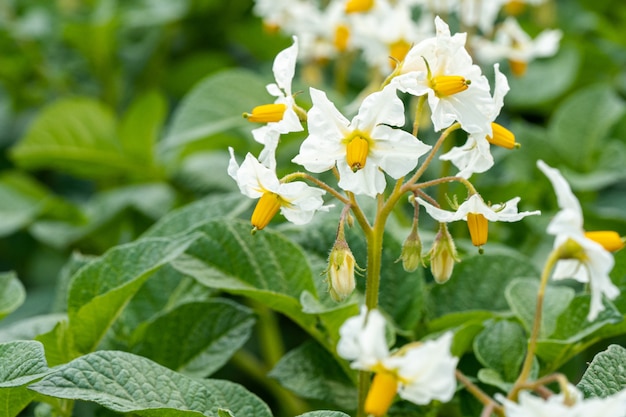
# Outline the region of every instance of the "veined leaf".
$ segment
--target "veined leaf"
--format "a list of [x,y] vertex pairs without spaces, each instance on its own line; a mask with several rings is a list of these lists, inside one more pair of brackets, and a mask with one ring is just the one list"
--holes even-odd
[[585,372],[577,386],[584,393],[586,397],[599,397],[603,398],[617,393],[623,390],[626,386],[626,370],[624,366],[626,362],[626,348],[616,345],[610,345],[606,350],[597,354]]
[[25,290],[21,282],[13,272],[6,272],[4,273],[0,273],[0,320],[15,310],[24,302],[26,294]]

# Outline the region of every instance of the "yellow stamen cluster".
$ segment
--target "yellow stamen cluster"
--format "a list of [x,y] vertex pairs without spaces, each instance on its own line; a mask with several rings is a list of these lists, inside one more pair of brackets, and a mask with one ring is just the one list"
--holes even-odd
[[251,218],[251,222],[254,227],[254,230],[261,230],[266,227],[274,216],[276,215],[280,208],[282,203],[281,199],[277,194],[266,191],[258,201]]
[[334,41],[334,45],[336,49],[340,52],[345,52],[348,47],[348,43],[350,36],[350,31],[348,25],[339,25],[335,28]]
[[345,11],[347,13],[353,13],[366,12],[373,8],[374,4],[374,0],[349,0],[346,2]]
[[372,383],[365,402],[365,412],[369,415],[377,417],[384,416],[391,405],[396,394],[398,386],[398,382],[396,376],[390,373],[382,371],[376,374],[373,379]]
[[525,75],[528,65],[528,63],[524,61],[510,60],[509,61],[509,66],[514,76],[520,77],[524,75]]
[[501,125],[496,123],[491,123],[492,131],[492,136],[487,136],[487,141],[492,144],[498,146],[508,149],[512,149],[519,146],[515,140],[515,136],[512,132]]
[[369,151],[369,142],[364,138],[360,136],[356,136],[349,141],[346,147],[346,159],[348,164],[354,173],[355,172],[363,168],[364,168]]
[[470,84],[471,84],[471,80],[468,80],[461,76],[451,75],[442,75],[440,76],[436,76],[431,78],[430,83],[431,88],[435,91],[435,94],[439,97],[443,97],[448,96],[467,90]]
[[472,242],[473,245],[478,247],[482,246],[487,243],[488,235],[488,222],[484,215],[479,213],[467,213],[467,222]]
[[521,0],[511,0],[507,3],[506,3],[503,9],[506,14],[512,16],[517,16],[523,13],[525,9],[525,2]]
[[251,113],[244,113],[243,116],[251,122],[266,123],[274,122],[278,122],[282,120],[287,107],[285,104],[280,103],[278,104],[267,104],[258,106],[253,109]]
[[624,241],[618,233],[614,231],[594,231],[590,232],[586,232],[585,235],[587,238],[592,240],[598,243],[604,247],[607,251],[614,252],[624,248],[625,244]]
[[406,41],[402,39],[389,45],[390,64],[393,70],[398,63],[403,61],[411,47],[411,44]]

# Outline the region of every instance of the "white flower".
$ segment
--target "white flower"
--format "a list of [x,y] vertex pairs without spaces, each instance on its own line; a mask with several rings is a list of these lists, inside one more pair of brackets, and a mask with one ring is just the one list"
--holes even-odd
[[309,135],[302,144],[298,155],[292,161],[302,165],[308,170],[317,173],[326,171],[336,166],[340,175],[339,186],[345,190],[374,197],[384,191],[386,181],[382,170],[395,179],[402,177],[416,167],[419,158],[431,148],[409,133],[390,126],[403,126],[405,121],[403,102],[397,97],[395,89],[387,88],[366,97],[361,106],[358,113],[350,123],[328,99],[324,92],[311,87],[310,92],[313,105],[308,114],[308,123]]
[[365,403],[365,413],[379,417],[385,414],[397,392],[400,397],[416,404],[427,404],[434,400],[449,401],[454,394],[456,387],[456,379],[455,372],[458,359],[450,354],[453,334],[449,332],[434,340],[409,344],[392,353],[388,350],[385,339],[385,321],[382,315],[375,309],[368,311],[364,305],[359,315],[349,319],[340,327],[340,338],[336,352],[342,357],[351,361],[351,366],[356,369],[376,372]]
[[[440,156],[440,160],[446,160],[450,161],[461,171],[456,175],[467,179],[474,173],[481,173],[486,171],[493,166],[494,160],[490,150],[489,136],[482,132],[478,133],[470,134],[465,144],[460,147],[453,147],[450,151],[445,154]],[[487,115],[491,123],[496,119],[503,105],[504,97],[510,89],[505,75],[500,72],[498,63],[494,65],[495,79],[495,83],[493,99],[493,106],[489,114]],[[492,137],[496,133],[492,126]]]
[[397,355],[392,355],[383,362],[383,366],[387,369],[396,372],[398,379],[398,393],[400,397],[416,404],[427,404],[434,400],[446,402],[452,398],[456,389],[455,369],[459,360],[450,353],[453,336],[452,332],[447,332],[437,339],[427,341],[403,348]]
[[389,352],[386,341],[385,334],[385,320],[381,313],[375,309],[370,310],[368,315],[367,306],[362,306],[359,315],[350,318],[344,322],[339,331],[340,337],[337,347],[337,352],[339,356],[352,362],[351,364],[352,368],[371,371],[385,359],[389,356]]
[[491,134],[491,116],[493,112],[493,102],[488,81],[477,65],[472,64],[472,58],[465,49],[466,33],[451,35],[448,25],[438,17],[435,19],[436,37],[427,39],[412,47],[397,72],[390,84],[399,90],[417,96],[428,95],[428,102],[432,113],[431,117],[436,131],[443,129],[458,121],[463,129],[469,133],[478,133]]
[[591,292],[591,305],[587,319],[591,321],[595,319],[600,311],[604,310],[602,295],[610,299],[616,298],[619,294],[619,290],[611,281],[609,274],[614,265],[614,259],[612,255],[601,243],[591,239],[586,235],[583,226],[583,214],[579,201],[572,192],[570,186],[558,170],[547,165],[539,159],[537,166],[548,178],[551,182],[555,191],[560,210],[551,221],[547,229],[548,233],[555,235],[554,247],[557,248],[571,240],[578,244],[583,251],[583,255],[577,259],[565,259],[558,261],[553,274],[554,279],[572,278],[583,283],[589,283]]
[[512,72],[516,75],[524,75],[528,63],[536,58],[552,56],[557,52],[562,34],[561,30],[545,30],[538,35],[534,40],[522,29],[516,19],[509,17],[496,30],[493,41],[482,38],[475,38],[473,45],[479,60],[487,63],[507,59],[510,63]]
[[258,230],[262,230],[279,210],[287,220],[295,224],[304,224],[309,222],[317,210],[327,211],[328,207],[323,205],[322,195],[326,192],[322,190],[312,187],[300,181],[281,183],[277,177],[275,171],[261,164],[258,160],[248,153],[241,167],[237,164],[233,149],[229,148],[231,156],[228,168],[228,173],[237,183],[242,193],[251,199],[260,199],[252,216],[252,224]]

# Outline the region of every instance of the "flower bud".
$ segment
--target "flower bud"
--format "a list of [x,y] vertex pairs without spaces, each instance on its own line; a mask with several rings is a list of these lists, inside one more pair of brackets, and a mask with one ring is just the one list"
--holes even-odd
[[399,260],[402,260],[402,264],[405,271],[412,272],[416,270],[420,265],[424,267],[424,262],[422,256],[422,244],[418,234],[413,229],[404,242],[402,248]]
[[329,255],[327,273],[330,294],[333,299],[338,302],[343,300],[349,296],[355,289],[355,259],[346,241],[338,238]]
[[451,277],[455,262],[459,261],[455,245],[453,240],[447,229],[446,223],[440,223],[440,228],[429,254],[432,275],[439,284],[444,283]]

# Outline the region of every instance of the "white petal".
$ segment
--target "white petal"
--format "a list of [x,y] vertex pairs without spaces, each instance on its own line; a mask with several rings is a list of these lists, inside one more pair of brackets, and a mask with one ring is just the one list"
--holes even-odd
[[405,122],[404,110],[404,106],[401,100],[397,96],[395,88],[386,87],[381,91],[370,94],[366,97],[361,105],[358,113],[353,120],[350,126],[352,129],[370,132],[379,124],[386,124],[392,126],[403,126]]
[[326,193],[323,190],[309,186],[305,183],[300,181],[281,184],[277,193],[290,204],[281,206],[281,213],[291,222],[299,225],[308,223],[312,218],[315,212],[321,209],[326,210],[323,206],[323,202],[322,195]]
[[337,166],[340,176],[339,187],[347,191],[351,191],[357,195],[366,195],[373,198],[384,191],[386,183],[384,175],[377,165],[371,162],[366,164],[364,167],[356,172],[353,172],[344,160],[339,160]]
[[386,358],[389,354],[385,336],[385,320],[378,310],[374,309],[368,312],[366,307],[362,305],[359,316],[350,317],[339,329],[340,339],[337,346],[337,351],[338,355],[345,359],[352,361],[352,367],[358,369],[365,370],[369,370]]
[[294,43],[289,47],[278,53],[273,64],[273,71],[275,79],[279,87],[283,90],[287,96],[291,96],[291,84],[294,76],[296,63],[298,52],[298,42],[297,37],[293,36]]
[[583,220],[582,210],[578,200],[573,193],[568,183],[562,175],[560,171],[547,165],[542,160],[538,160],[537,163],[538,168],[548,177],[552,184],[557,197],[559,208],[563,210],[571,210],[571,221],[579,224],[582,232]]
[[441,155],[438,159],[451,161],[460,170],[456,175],[468,179],[472,174],[485,172],[494,165],[494,159],[490,152],[490,146],[486,139],[481,135],[470,135],[464,145],[460,147],[455,147],[445,154]]
[[378,125],[372,132],[372,137],[375,138],[375,144],[371,149],[367,160],[376,164],[393,178],[397,179],[407,174],[417,166],[419,158],[430,150],[431,146],[423,143],[411,134],[400,129],[393,129],[385,125]]
[[436,207],[424,200],[417,196],[417,202],[424,207],[429,215],[434,219],[440,222],[446,223],[461,220],[465,217],[466,213],[462,212],[453,212],[441,209]]

